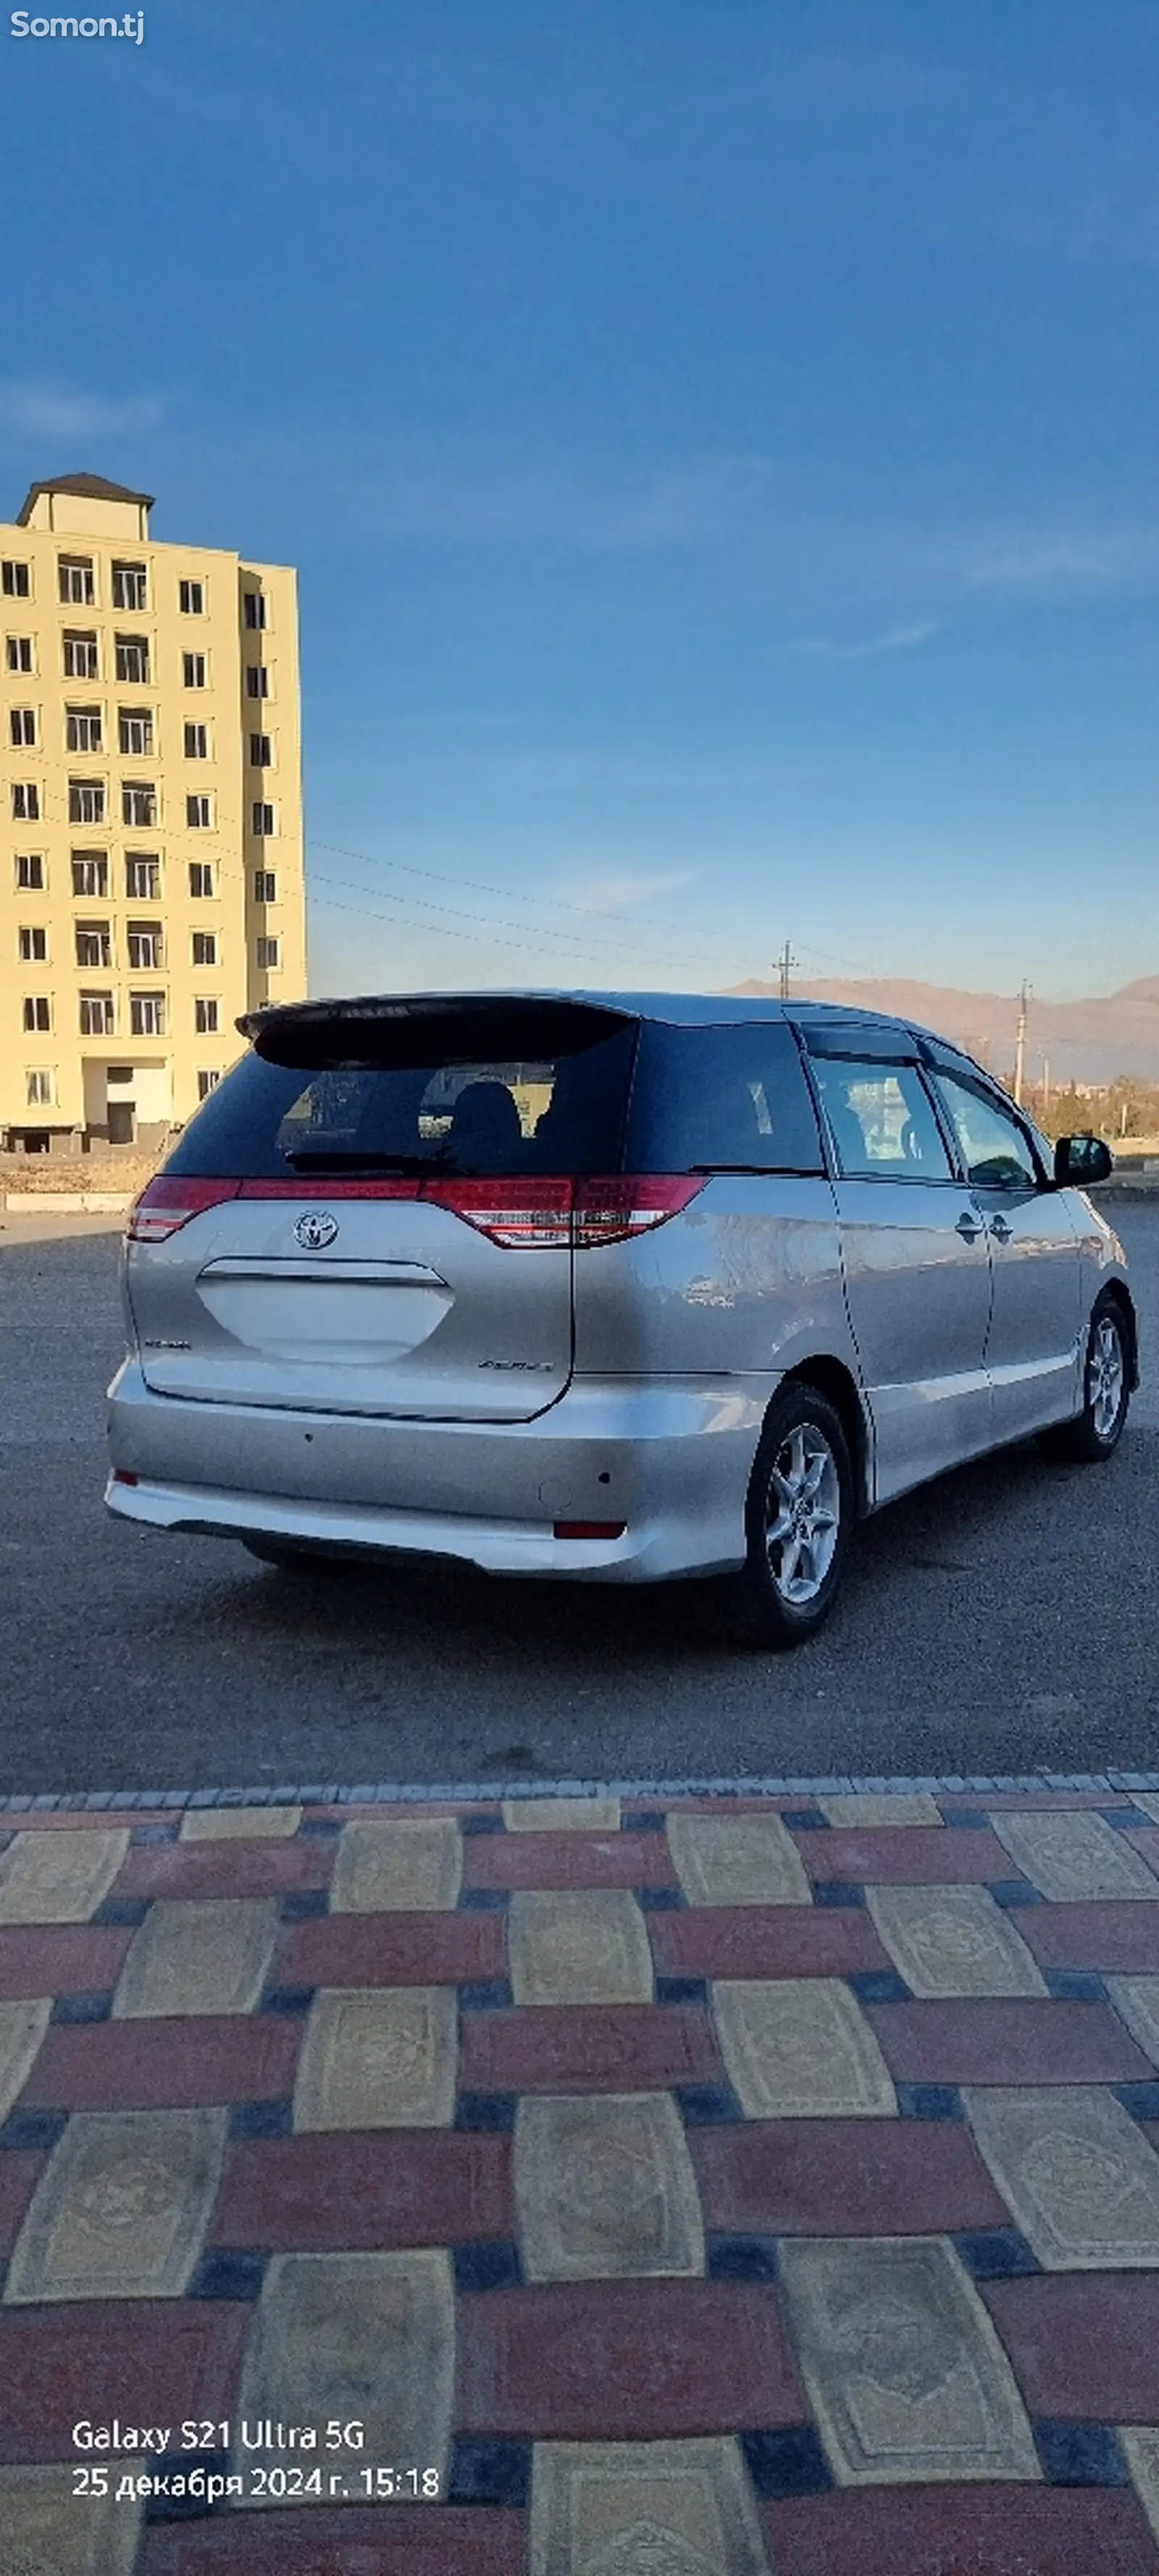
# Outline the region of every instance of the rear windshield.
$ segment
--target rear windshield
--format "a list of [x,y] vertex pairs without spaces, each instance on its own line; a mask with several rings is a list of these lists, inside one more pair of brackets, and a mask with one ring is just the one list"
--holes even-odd
[[605,1013],[532,1006],[304,1024],[263,1034],[258,1044],[315,1060],[286,1065],[253,1050],[225,1077],[188,1125],[165,1169],[203,1177],[282,1178],[339,1173],[491,1176],[616,1173],[620,1168],[637,1025]]

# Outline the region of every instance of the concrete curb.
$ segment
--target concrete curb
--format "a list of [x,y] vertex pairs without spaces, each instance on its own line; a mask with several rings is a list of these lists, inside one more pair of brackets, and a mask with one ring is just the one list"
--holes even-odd
[[6,1192],[3,1205],[8,1213],[27,1215],[39,1213],[122,1212],[131,1206],[137,1193],[93,1191],[78,1193],[47,1192]]
[[935,1797],[992,1794],[1063,1792],[1105,1795],[1138,1791],[1159,1792],[1159,1773],[1113,1770],[1098,1774],[859,1776],[848,1775],[606,1780],[496,1778],[483,1783],[289,1784],[203,1789],[74,1792],[0,1796],[0,1815],[52,1812],[130,1813],[136,1810],[225,1809],[241,1806],[450,1802],[461,1803],[594,1796],[656,1799],[731,1797],[911,1794],[921,1791]]

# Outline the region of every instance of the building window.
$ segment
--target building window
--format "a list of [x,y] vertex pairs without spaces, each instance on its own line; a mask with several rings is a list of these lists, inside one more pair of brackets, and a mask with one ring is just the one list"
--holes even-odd
[[23,1003],[23,1025],[26,1032],[48,1032],[51,1027],[51,1008],[49,998],[45,996],[25,996]]
[[122,708],[119,712],[119,747],[122,754],[133,757],[151,756],[154,748],[153,716],[151,710]]
[[47,932],[43,927],[31,926],[20,926],[18,933],[18,950],[20,959],[24,962],[47,962]]
[[181,614],[200,615],[204,613],[204,585],[200,580],[182,579],[179,584],[179,603]]
[[218,1084],[221,1078],[219,1070],[198,1070],[197,1077],[198,1100],[203,1101]]
[[125,875],[126,895],[131,900],[158,900],[160,896],[160,862],[156,855],[126,854]]
[[195,931],[192,935],[192,961],[195,966],[217,966],[217,937],[213,932]]
[[100,709],[69,706],[66,710],[66,744],[69,752],[96,753],[102,749],[102,717]]
[[33,669],[33,651],[31,638],[10,635],[7,639],[7,665],[10,671],[31,673]]
[[159,971],[163,962],[163,934],[160,924],[130,924],[127,933],[129,967],[137,971]]
[[218,1017],[219,1007],[218,1002],[215,998],[195,997],[194,1006],[195,1034],[209,1034],[218,1032],[219,1021]]
[[191,759],[204,759],[208,757],[208,728],[204,723],[188,723],[184,724],[184,747],[185,757]]
[[280,961],[280,942],[277,936],[259,936],[256,943],[257,953],[257,964],[259,969],[269,970],[278,968]]
[[149,993],[130,993],[130,1026],[132,1034],[147,1037],[161,1037],[166,1032],[166,1008],[164,995]]
[[75,924],[75,949],[77,965],[82,968],[109,967],[112,961],[110,929],[108,923],[79,923]]
[[134,612],[143,611],[147,605],[147,585],[146,566],[138,563],[113,563],[112,571],[113,607]]
[[44,860],[41,854],[20,854],[15,859],[15,880],[18,891],[43,891],[45,887]]
[[185,687],[200,689],[206,687],[206,655],[201,652],[185,652],[182,657],[183,667],[183,683]]
[[191,829],[211,828],[212,823],[211,800],[208,795],[191,795],[186,798],[186,813],[187,827]]
[[271,737],[266,733],[251,733],[249,739],[249,754],[251,766],[262,768],[269,767],[272,763]]
[[252,699],[260,700],[269,697],[269,674],[265,665],[247,666],[246,675],[247,694]]
[[275,872],[267,870],[257,870],[254,874],[254,899],[256,903],[266,905],[274,903],[277,898],[277,884]]
[[105,852],[72,852],[71,862],[72,890],[75,897],[98,897],[105,900],[108,893],[108,860]]
[[275,828],[275,818],[273,804],[256,801],[252,807],[252,830],[255,836],[268,837],[273,835]]
[[148,686],[150,677],[150,651],[148,638],[118,635],[115,640],[116,676],[119,681],[133,685]]
[[4,596],[26,598],[30,597],[30,574],[28,562],[24,561],[4,559],[0,576],[0,587]]
[[101,1037],[114,1034],[114,1004],[111,992],[80,993],[79,1000],[79,1027],[82,1036]]
[[265,596],[261,591],[249,590],[244,594],[245,606],[244,611],[245,627],[250,630],[264,630],[266,626],[266,603]]
[[26,1104],[30,1107],[49,1106],[55,1101],[55,1070],[51,1068],[29,1068],[26,1072]]
[[68,816],[71,823],[104,823],[106,816],[106,790],[103,782],[70,779],[68,789]]
[[12,785],[12,818],[19,820],[38,820],[40,816],[39,788],[35,783],[21,782]]
[[74,630],[65,632],[63,639],[63,669],[66,677],[88,680],[99,678],[98,642],[95,631]]
[[26,708],[13,708],[10,712],[10,737],[13,748],[34,747],[36,742],[36,718],[34,710]]
[[96,601],[92,560],[87,558],[60,557],[59,562],[59,594],[61,601],[67,604],[91,605]]
[[212,865],[205,863],[191,863],[189,867],[189,891],[192,899],[210,898],[214,893],[214,873]]
[[157,821],[157,791],[153,784],[122,782],[122,820],[129,828],[149,828]]

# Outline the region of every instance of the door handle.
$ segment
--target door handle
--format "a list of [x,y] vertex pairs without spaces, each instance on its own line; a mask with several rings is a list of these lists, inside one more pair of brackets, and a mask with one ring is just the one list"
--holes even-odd
[[990,1229],[992,1235],[1001,1245],[1011,1241],[1013,1230],[1008,1221],[1000,1214],[992,1218]]
[[982,1221],[971,1211],[967,1210],[961,1213],[956,1223],[955,1230],[963,1240],[970,1243],[974,1242],[983,1231]]

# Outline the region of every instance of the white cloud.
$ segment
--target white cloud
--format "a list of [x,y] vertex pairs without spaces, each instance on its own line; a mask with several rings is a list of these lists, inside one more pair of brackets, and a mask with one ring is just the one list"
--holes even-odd
[[49,438],[134,437],[156,430],[164,415],[165,405],[156,397],[138,395],[114,400],[95,393],[67,389],[40,380],[0,379],[0,422],[21,433]]
[[694,868],[662,872],[646,872],[627,870],[606,870],[573,884],[568,895],[569,904],[578,910],[599,914],[622,910],[656,895],[675,890],[695,881],[700,872]]
[[857,660],[916,649],[932,638],[939,630],[936,621],[925,621],[891,628],[873,638],[857,643],[842,645],[831,643],[823,639],[807,639],[796,648],[801,654],[837,660]]

